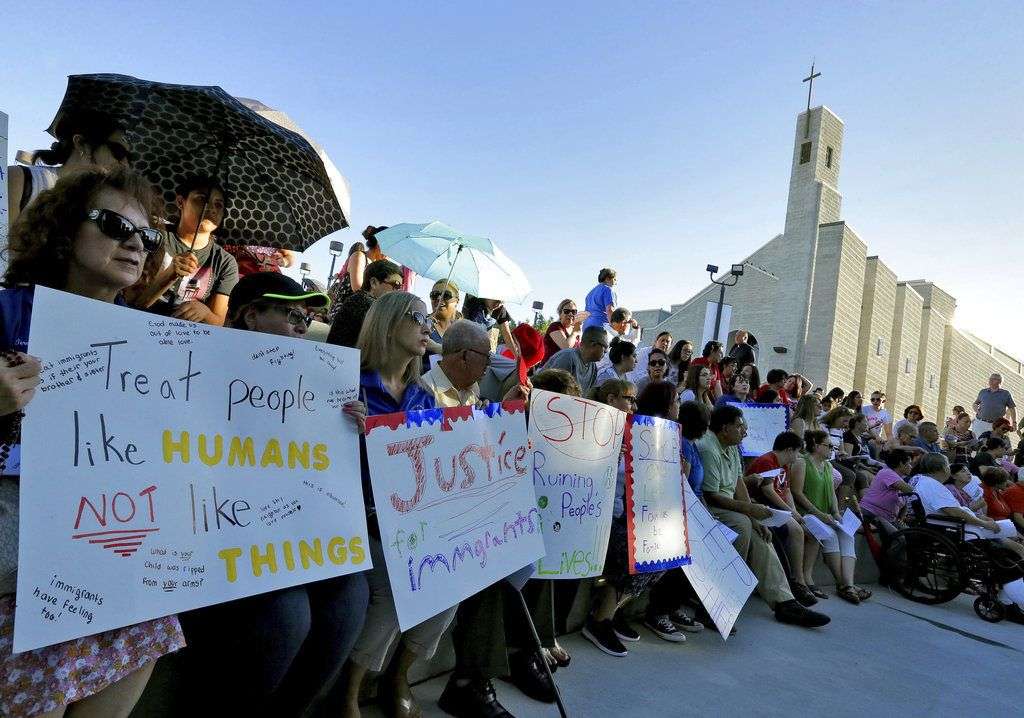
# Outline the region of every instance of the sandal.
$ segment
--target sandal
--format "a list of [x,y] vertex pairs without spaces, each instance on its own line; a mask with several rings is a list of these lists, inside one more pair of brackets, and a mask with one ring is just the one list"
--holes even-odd
[[852,586],[840,586],[836,590],[836,594],[841,598],[852,604],[856,605],[860,603],[860,598],[856,589]]
[[807,588],[816,598],[823,599],[827,599],[830,597],[814,584],[807,584]]
[[870,590],[860,587],[856,587],[855,589],[861,601],[869,599],[873,594]]
[[571,657],[569,653],[556,642],[554,647],[547,649],[548,654],[553,658],[559,667],[567,667],[571,661]]

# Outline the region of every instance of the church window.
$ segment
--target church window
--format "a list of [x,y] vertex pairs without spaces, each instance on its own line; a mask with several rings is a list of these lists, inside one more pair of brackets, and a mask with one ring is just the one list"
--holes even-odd
[[876,356],[883,356],[884,345],[883,344],[883,337],[878,337],[876,341],[876,346],[875,350]]
[[911,362],[909,358],[905,358],[904,365],[904,372],[905,374],[909,374],[911,370]]
[[929,377],[929,388],[932,389],[934,388],[934,374],[930,374]]
[[826,168],[832,168],[833,153],[833,149],[830,145],[826,150]]
[[810,161],[811,151],[811,142],[805,142],[801,145],[800,154],[800,159],[799,163],[804,164]]

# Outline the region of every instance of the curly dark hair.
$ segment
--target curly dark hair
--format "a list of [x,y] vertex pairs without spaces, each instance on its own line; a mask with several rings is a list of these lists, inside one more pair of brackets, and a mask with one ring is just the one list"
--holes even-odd
[[53,188],[42,193],[26,208],[10,229],[7,246],[4,251],[10,262],[2,283],[7,288],[23,284],[40,285],[60,289],[66,286],[73,239],[97,195],[106,188],[121,193],[135,200],[150,219],[154,216],[156,207],[155,196],[151,185],[143,176],[129,169],[120,168],[112,169],[95,168],[76,172],[58,181]]

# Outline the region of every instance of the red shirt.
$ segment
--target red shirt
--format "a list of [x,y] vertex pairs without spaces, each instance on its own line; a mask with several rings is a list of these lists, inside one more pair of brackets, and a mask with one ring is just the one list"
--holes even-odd
[[[792,401],[783,387],[777,390],[778,396],[777,402],[781,403],[787,406],[791,405]],[[760,397],[765,390],[775,388],[765,382],[757,391],[756,396],[757,400],[760,401]]]
[[778,474],[772,478],[773,488],[780,498],[786,501],[789,490],[789,485],[786,467],[780,466],[774,451],[770,451],[752,461],[746,470],[746,475],[759,474],[779,470]]
[[[567,330],[558,320],[549,324],[544,336],[544,357],[541,363],[545,362],[555,353],[561,350],[562,347],[558,346],[550,336],[555,331],[560,330],[568,334]],[[579,337],[577,337],[574,347],[579,345]]]

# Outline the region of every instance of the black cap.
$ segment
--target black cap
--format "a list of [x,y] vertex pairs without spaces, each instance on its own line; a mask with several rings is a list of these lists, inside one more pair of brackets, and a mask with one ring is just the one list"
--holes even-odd
[[313,308],[325,308],[331,303],[327,295],[320,292],[308,292],[295,280],[281,273],[268,271],[250,274],[241,279],[232,290],[229,300],[228,317],[233,316],[241,307],[261,299],[273,300],[285,302],[294,301],[303,301]]

